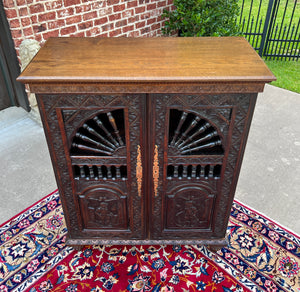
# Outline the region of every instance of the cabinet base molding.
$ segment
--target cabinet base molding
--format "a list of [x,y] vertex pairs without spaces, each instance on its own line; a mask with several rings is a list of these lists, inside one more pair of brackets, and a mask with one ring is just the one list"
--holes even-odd
[[210,250],[214,251],[220,249],[228,244],[226,238],[216,239],[200,239],[178,240],[171,239],[167,240],[156,240],[152,239],[136,240],[131,240],[109,239],[101,239],[85,238],[87,239],[79,238],[66,238],[66,244],[72,246],[76,249],[78,249],[77,246],[92,245],[203,245],[208,246]]

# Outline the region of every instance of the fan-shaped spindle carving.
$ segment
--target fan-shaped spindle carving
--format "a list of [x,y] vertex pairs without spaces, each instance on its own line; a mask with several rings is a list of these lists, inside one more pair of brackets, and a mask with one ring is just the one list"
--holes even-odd
[[180,121],[175,131],[172,141],[171,140],[171,145],[174,145],[177,138],[180,133],[181,128],[186,119],[186,118],[188,114],[187,112],[183,112],[181,116]]
[[214,131],[210,133],[205,136],[198,139],[190,143],[185,145],[184,147],[178,147],[182,150],[184,150],[188,148],[191,149],[191,147],[199,144],[211,139],[212,138],[219,135],[218,134],[216,131]]
[[78,132],[75,136],[80,139],[84,141],[88,142],[95,145],[97,148],[105,150],[110,151],[111,155],[114,150],[114,149],[103,144],[94,140],[93,139],[88,137],[85,135]]
[[179,143],[178,148],[181,148],[186,144],[192,141],[193,141],[194,137],[195,137],[206,131],[211,125],[208,123],[206,123],[202,126],[184,141],[180,144]]
[[72,147],[75,148],[77,148],[81,150],[94,152],[97,153],[109,155],[112,155],[112,153],[107,151],[104,151],[104,150],[93,147],[91,147],[78,143],[74,143],[76,142],[72,143]]
[[175,143],[175,146],[181,145],[179,144],[184,141],[185,140],[186,140],[188,134],[198,123],[201,119],[201,118],[197,116],[190,124],[189,126],[185,131]]
[[96,117],[93,118],[93,119],[100,128],[104,131],[106,135],[115,146],[118,147],[120,146],[118,142],[106,128],[103,124],[101,120],[96,116]]
[[108,145],[113,149],[114,149],[117,147],[105,138],[92,128],[90,127],[86,124],[84,124],[83,127],[83,129],[87,130],[88,132],[98,138],[104,143]]
[[109,121],[112,126],[114,130],[114,132],[117,138],[120,145],[123,146],[124,144],[120,136],[119,131],[116,124],[115,120],[111,113],[112,112],[108,112],[107,114]]
[[218,141],[208,143],[201,145],[200,146],[185,150],[180,153],[184,154],[187,153],[201,150],[206,149],[207,149],[217,146],[222,145],[222,144],[221,140],[216,140]]

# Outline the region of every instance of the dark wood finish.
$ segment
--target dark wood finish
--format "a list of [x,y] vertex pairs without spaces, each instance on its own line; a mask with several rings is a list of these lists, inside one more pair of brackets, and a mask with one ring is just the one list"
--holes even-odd
[[65,39],[50,39],[18,79],[23,82],[29,82],[31,89],[38,93],[37,98],[61,197],[69,233],[67,243],[74,246],[89,244],[204,244],[214,249],[226,244],[225,234],[246,142],[258,92],[263,90],[264,83],[274,80],[274,76],[243,38],[168,38],[146,39]]

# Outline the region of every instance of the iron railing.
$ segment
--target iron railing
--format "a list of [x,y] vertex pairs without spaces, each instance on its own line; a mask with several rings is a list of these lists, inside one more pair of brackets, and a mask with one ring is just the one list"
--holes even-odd
[[268,59],[291,60],[297,60],[300,56],[300,1],[294,0],[240,0],[240,13],[239,22],[241,30],[249,42],[258,53]]

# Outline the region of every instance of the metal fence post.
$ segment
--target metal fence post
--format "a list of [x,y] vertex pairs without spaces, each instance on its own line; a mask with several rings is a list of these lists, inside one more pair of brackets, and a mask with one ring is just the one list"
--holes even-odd
[[[262,37],[262,38],[259,50],[259,54],[262,58],[263,52],[263,50],[265,46],[265,43],[269,26],[271,15],[272,9],[274,4],[274,0],[269,0],[269,4],[268,7],[265,21],[264,26]],[[273,17],[273,14],[272,15]]]

